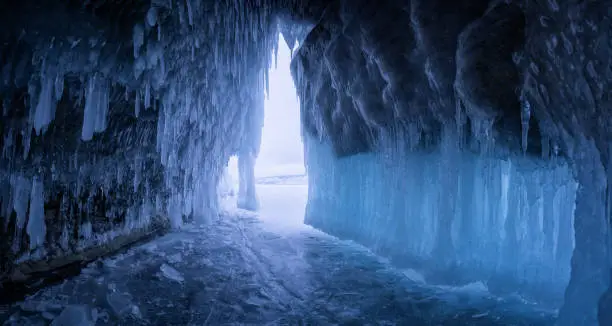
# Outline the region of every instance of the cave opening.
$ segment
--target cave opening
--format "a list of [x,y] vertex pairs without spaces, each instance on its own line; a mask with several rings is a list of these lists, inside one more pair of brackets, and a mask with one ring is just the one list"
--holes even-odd
[[302,139],[300,113],[300,107],[294,82],[290,69],[290,64],[294,51],[299,45],[297,40],[287,39],[279,32],[277,50],[274,63],[269,70],[269,92],[264,105],[264,120],[262,134],[261,150],[256,165],[255,172],[257,179],[257,189],[260,201],[260,218],[281,227],[298,227],[303,225],[305,208],[307,199],[308,184],[304,162],[304,145]]
[[[240,155],[235,155],[230,158],[227,168],[233,194],[237,195],[237,207],[253,210],[264,210],[258,216],[273,219],[276,224],[291,225],[299,225],[303,224],[305,206],[307,198],[308,183],[304,161],[304,145],[302,140],[300,114],[300,107],[294,82],[290,69],[291,60],[294,52],[299,46],[298,40],[292,39],[287,41],[282,33],[278,33],[278,46],[273,51],[273,62],[268,72],[264,104],[260,143],[254,164],[253,175],[256,200],[249,204],[243,197],[251,190],[248,189],[251,176],[241,176],[241,173],[251,173],[244,165],[240,166]],[[270,208],[278,207],[279,198],[283,198],[287,201],[283,207],[286,213],[269,212]]]
[[297,41],[289,47],[289,43],[285,39],[283,35],[279,33],[278,42],[278,51],[275,55],[275,62],[269,71],[269,87],[264,106],[264,121],[262,131],[261,147],[255,170],[256,177],[263,177],[279,175],[301,175],[305,174],[304,165],[303,146],[300,122],[300,109],[293,79],[290,70],[290,65],[293,49],[297,48]]

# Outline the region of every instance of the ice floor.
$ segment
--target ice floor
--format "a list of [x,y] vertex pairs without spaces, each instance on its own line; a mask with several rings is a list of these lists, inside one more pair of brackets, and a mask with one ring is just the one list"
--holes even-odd
[[517,298],[500,299],[490,296],[484,284],[472,284],[459,288],[429,286],[419,282],[419,273],[395,269],[363,248],[352,243],[338,240],[301,224],[307,192],[306,185],[285,184],[259,185],[261,208],[259,216],[241,211],[232,212],[211,227],[191,228],[170,234],[113,258],[91,264],[80,276],[39,292],[0,315],[7,325],[261,325],[548,325],[553,324],[553,313],[538,310]]

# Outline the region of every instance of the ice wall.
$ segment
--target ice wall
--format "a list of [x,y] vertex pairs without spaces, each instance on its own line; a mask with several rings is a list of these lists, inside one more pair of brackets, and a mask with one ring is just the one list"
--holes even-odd
[[574,215],[577,184],[569,167],[564,159],[558,158],[545,162],[541,160],[520,155],[508,157],[488,157],[452,148],[436,149],[428,152],[411,150],[407,142],[381,145],[376,151],[337,159],[329,144],[306,137],[306,161],[310,187],[305,222],[327,232],[344,238],[353,239],[402,264],[423,270],[427,280],[433,283],[457,283],[482,280],[489,283],[490,289],[508,293],[516,291],[539,299],[562,298],[570,277],[570,261],[574,247]]
[[300,100],[304,136],[307,140],[311,192],[307,221],[329,232],[366,242],[370,246],[409,257],[434,270],[450,264],[449,272],[471,263],[472,278],[512,280],[534,291],[539,281],[558,297],[564,292],[559,321],[560,325],[597,325],[597,309],[605,313],[604,291],[610,297],[610,188],[610,144],[612,140],[612,107],[604,89],[610,86],[610,10],[606,2],[554,1],[459,1],[427,0],[370,2],[364,1],[334,1],[296,52],[291,66]]
[[277,33],[274,13],[279,5],[272,1],[222,1],[206,2],[189,0],[114,2],[29,1],[3,1],[0,6],[0,101],[2,108],[0,123],[0,222],[0,281],[9,275],[16,262],[67,255],[161,223],[180,228],[186,222],[209,223],[217,217],[219,201],[218,187],[225,164],[231,155],[259,141],[257,127],[260,120],[267,71],[272,62]]

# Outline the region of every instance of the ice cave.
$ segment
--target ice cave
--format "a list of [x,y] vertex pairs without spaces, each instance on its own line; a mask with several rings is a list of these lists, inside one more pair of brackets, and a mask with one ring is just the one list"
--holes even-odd
[[[0,9],[0,324],[15,325],[508,325],[611,326],[612,317],[612,0],[1,0]],[[264,104],[271,98],[271,71],[280,64],[291,72],[286,93],[297,97],[296,124],[279,117],[275,139],[282,141],[290,131],[299,134],[300,142],[289,146],[306,169],[297,176],[282,172],[262,178],[257,169],[271,112]],[[237,173],[229,175],[230,157],[236,160]]]

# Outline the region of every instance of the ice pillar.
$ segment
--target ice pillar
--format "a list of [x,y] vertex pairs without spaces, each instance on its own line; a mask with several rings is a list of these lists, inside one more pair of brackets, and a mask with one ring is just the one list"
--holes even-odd
[[239,187],[237,203],[238,208],[254,211],[258,210],[259,205],[256,193],[255,182],[255,167],[256,159],[260,151],[263,125],[263,115],[264,99],[263,92],[264,88],[260,78],[258,83],[255,84],[259,86],[251,95],[251,100],[248,112],[244,121],[243,130],[240,147],[238,153]]
[[239,182],[238,207],[244,209],[254,211],[258,210],[259,205],[256,193],[254,167],[256,159],[254,153],[250,151],[244,151],[238,154]]

